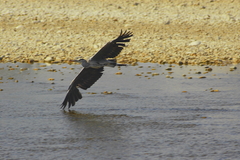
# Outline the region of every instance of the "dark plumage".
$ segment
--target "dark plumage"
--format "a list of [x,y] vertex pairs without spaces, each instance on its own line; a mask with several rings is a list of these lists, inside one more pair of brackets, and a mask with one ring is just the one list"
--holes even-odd
[[119,36],[115,39],[114,40],[109,42],[103,47],[88,61],[84,60],[85,59],[80,59],[79,62],[81,62],[84,68],[81,71],[78,75],[71,83],[68,89],[67,94],[61,106],[62,109],[65,109],[66,106],[68,106],[68,110],[71,106],[74,106],[77,101],[82,98],[82,96],[77,87],[81,88],[85,90],[89,88],[102,76],[104,68],[104,66],[108,66],[113,67],[117,65],[118,65],[122,66],[122,64],[117,64],[115,60],[109,60],[106,58],[113,58],[117,56],[122,50],[125,46],[124,42],[129,42],[131,37],[133,36],[132,32],[128,31],[123,32],[121,31]]

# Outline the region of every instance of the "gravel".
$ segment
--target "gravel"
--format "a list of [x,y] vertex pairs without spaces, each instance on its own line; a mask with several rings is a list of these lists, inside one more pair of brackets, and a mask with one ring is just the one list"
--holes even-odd
[[33,1],[23,0],[21,1],[11,0],[1,1],[0,10],[1,31],[0,44],[0,62],[17,62],[32,63],[37,62],[60,63],[69,63],[69,60],[79,57],[85,58],[89,58],[99,50],[106,43],[119,35],[121,29],[133,31],[134,35],[131,41],[118,57],[118,62],[122,63],[135,64],[139,62],[167,63],[199,65],[225,65],[235,63],[240,63],[240,13],[239,11],[240,5],[239,1],[221,0],[184,1],[180,0],[173,1],[165,0],[160,1],[152,0],[134,1],[122,0],[121,3],[108,0],[71,0]]

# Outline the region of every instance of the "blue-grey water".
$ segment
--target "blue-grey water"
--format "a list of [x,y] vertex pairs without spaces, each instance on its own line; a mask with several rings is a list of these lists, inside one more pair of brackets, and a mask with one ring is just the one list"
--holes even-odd
[[[172,66],[147,63],[136,66],[129,66],[120,68],[105,68],[104,75],[88,91],[82,90],[83,99],[77,102],[71,111],[60,111],[60,105],[64,98],[69,84],[81,69],[80,65],[57,64],[40,66],[44,64],[0,63],[0,159],[42,159],[87,160],[91,159],[104,160],[120,159],[125,160],[194,159],[237,160],[240,156],[240,65],[236,65],[237,69],[230,71],[230,66],[210,66],[213,70],[205,74],[205,66]],[[105,91],[112,92],[112,94],[101,94]],[[121,75],[116,75],[115,72],[121,72]],[[160,74],[152,77],[152,73]],[[165,70],[169,67],[173,70]],[[49,78],[55,79],[50,82]],[[207,78],[198,78],[203,76]]]

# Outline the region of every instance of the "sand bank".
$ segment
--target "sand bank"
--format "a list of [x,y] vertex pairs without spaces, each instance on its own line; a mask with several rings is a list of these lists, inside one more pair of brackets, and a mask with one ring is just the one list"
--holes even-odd
[[151,0],[134,1],[122,0],[120,4],[118,1],[102,0],[91,0],[87,1],[81,0],[58,0],[46,1],[24,0],[20,1],[12,0],[2,1],[0,7],[1,12],[0,23],[1,28],[0,49],[0,62],[42,62],[46,61],[54,63],[67,63],[70,59],[74,59],[78,57],[89,58],[106,43],[118,36],[121,29],[133,31],[134,35],[131,41],[118,58],[120,63],[128,63],[133,64],[137,62],[170,63],[199,65],[204,64],[222,65],[236,63],[240,63],[240,13],[239,11],[240,5],[239,1],[219,0],[186,1],[180,0],[172,1],[166,0],[159,1]]

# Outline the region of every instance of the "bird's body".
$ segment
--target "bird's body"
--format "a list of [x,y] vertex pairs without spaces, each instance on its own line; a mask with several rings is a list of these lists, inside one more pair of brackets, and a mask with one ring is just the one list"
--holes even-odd
[[117,64],[115,59],[110,60],[102,59],[98,61],[92,60],[91,59],[88,61],[87,61],[84,59],[80,59],[79,61],[82,65],[84,68],[98,68],[106,66],[110,67],[114,67],[119,64]]
[[127,31],[123,32],[121,31],[120,35],[115,39],[114,40],[109,42],[103,47],[91,58],[87,61],[83,59],[77,60],[82,64],[83,68],[76,78],[72,81],[68,89],[67,95],[66,96],[62,104],[61,103],[61,108],[64,109],[68,104],[68,109],[72,106],[74,106],[77,101],[82,98],[82,96],[77,87],[81,88],[85,90],[89,88],[102,76],[103,72],[105,66],[112,67],[118,66],[122,66],[125,64],[117,64],[116,59],[112,59],[114,58],[118,55],[125,46],[124,42],[129,42],[130,40],[129,38],[133,36],[132,32]]

